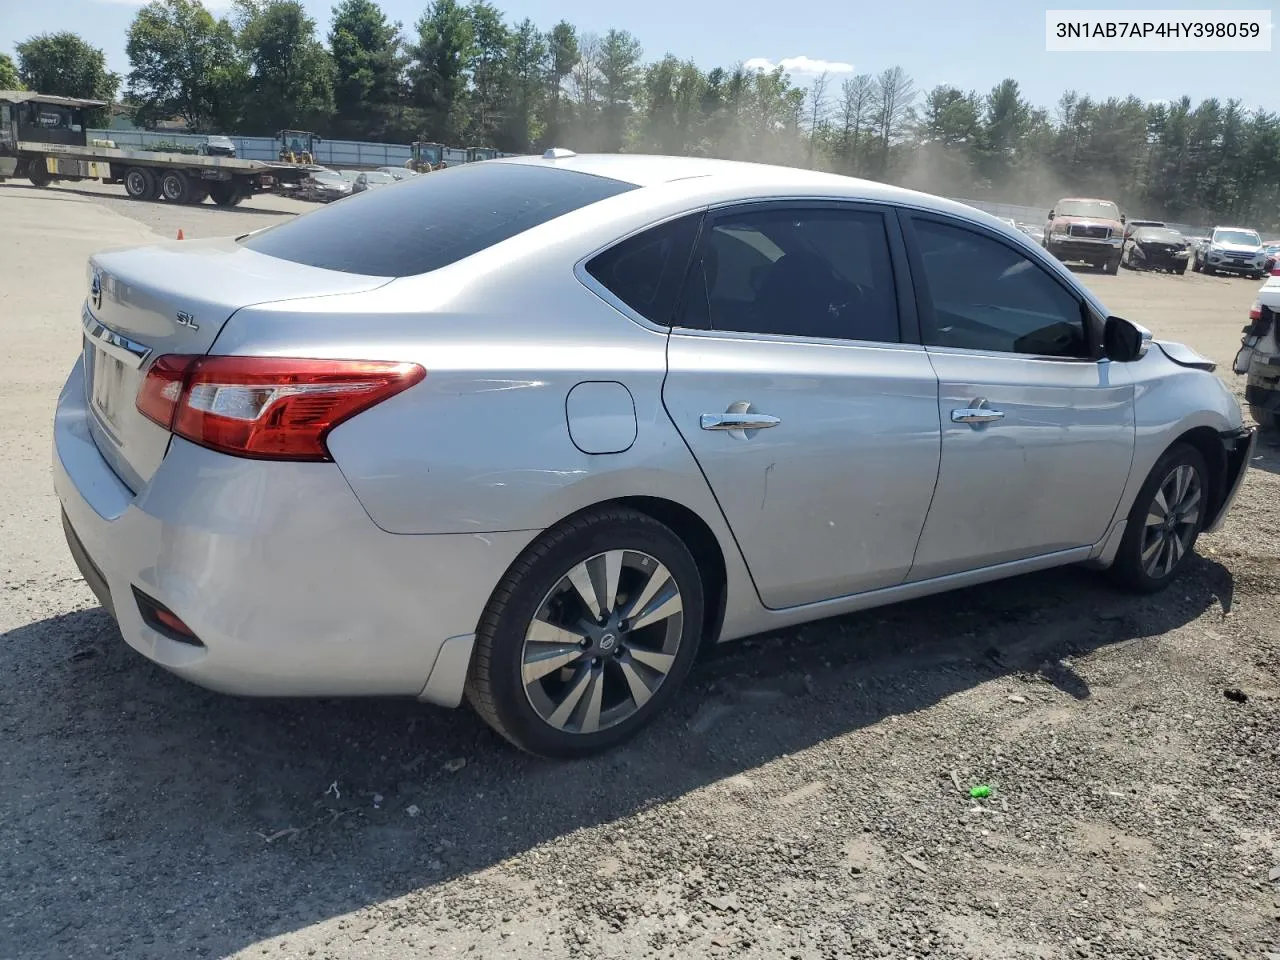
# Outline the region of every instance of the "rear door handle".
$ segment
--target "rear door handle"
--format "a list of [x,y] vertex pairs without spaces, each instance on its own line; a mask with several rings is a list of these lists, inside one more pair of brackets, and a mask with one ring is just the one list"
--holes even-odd
[[776,426],[781,422],[780,418],[764,414],[752,413],[735,413],[709,414],[703,413],[700,419],[700,425],[703,430],[721,430],[725,431],[762,429]]

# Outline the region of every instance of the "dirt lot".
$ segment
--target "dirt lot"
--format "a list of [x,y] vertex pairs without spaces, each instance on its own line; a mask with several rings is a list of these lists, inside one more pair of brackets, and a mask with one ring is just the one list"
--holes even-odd
[[[161,237],[244,233],[302,206],[264,198],[233,212],[130,203],[113,188],[37,190],[0,185],[0,311],[7,342],[0,364],[0,581],[0,957],[684,957],[1265,958],[1280,951],[1280,662],[1277,450],[1264,446],[1224,532],[1204,539],[1189,575],[1161,597],[1134,600],[1083,570],[1034,576],[754,639],[715,651],[695,673],[676,711],[623,750],[590,762],[557,766],[514,754],[471,715],[400,702],[256,702],[207,693],[163,673],[126,647],[73,568],[62,540],[48,470],[52,405],[76,353],[86,254],[97,248]],[[1113,309],[1210,354],[1237,391],[1229,366],[1256,283],[1237,279],[1089,275]],[[990,800],[969,799],[973,784],[993,785]]]

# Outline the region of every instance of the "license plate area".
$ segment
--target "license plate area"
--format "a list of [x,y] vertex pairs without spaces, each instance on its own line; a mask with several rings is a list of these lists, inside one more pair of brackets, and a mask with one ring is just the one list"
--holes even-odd
[[90,404],[95,413],[106,428],[118,439],[121,428],[121,417],[128,399],[125,384],[127,375],[124,363],[86,340],[86,365],[90,372]]

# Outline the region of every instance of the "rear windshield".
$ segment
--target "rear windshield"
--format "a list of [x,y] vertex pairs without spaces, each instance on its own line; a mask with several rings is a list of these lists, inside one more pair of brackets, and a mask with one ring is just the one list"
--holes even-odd
[[397,277],[420,274],[446,266],[529,229],[583,207],[635,188],[633,184],[593,175],[542,166],[506,163],[473,163],[406,179],[380,190],[364,192],[242,238],[244,246],[267,255],[325,269],[358,274]]

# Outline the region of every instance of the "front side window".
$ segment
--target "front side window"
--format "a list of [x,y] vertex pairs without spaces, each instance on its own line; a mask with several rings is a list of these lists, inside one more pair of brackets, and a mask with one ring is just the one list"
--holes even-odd
[[709,220],[686,282],[682,326],[734,332],[896,343],[900,338],[894,276],[884,220],[879,213],[823,207],[735,213]]
[[912,224],[924,270],[929,310],[922,310],[922,332],[926,345],[1063,358],[1084,358],[1090,355],[1080,301],[1041,266],[1008,245],[963,227],[917,218]]

